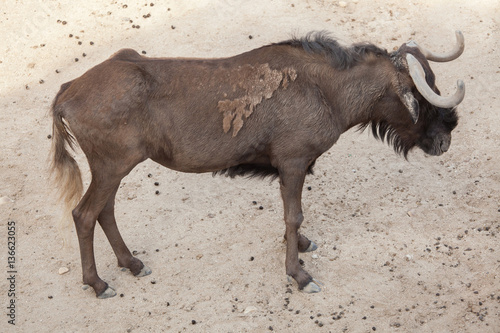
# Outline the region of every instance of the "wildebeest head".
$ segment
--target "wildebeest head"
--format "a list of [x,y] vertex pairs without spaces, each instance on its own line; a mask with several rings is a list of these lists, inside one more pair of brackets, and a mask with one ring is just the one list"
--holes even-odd
[[[460,79],[457,83],[457,91],[451,97],[442,97],[435,83],[435,76],[431,69],[428,61],[444,62],[453,60],[460,56],[464,48],[464,42],[462,32],[456,31],[457,43],[454,49],[446,54],[435,54],[421,47],[412,41],[404,44],[397,50],[390,54],[391,61],[396,70],[392,82],[394,93],[405,106],[409,113],[410,117],[393,113],[392,117],[400,119],[387,119],[371,122],[373,133],[376,137],[393,144],[396,151],[406,157],[409,151],[416,146],[420,148],[426,153],[432,155],[440,155],[448,150],[451,142],[451,131],[457,126],[458,116],[456,112],[456,106],[463,100],[465,92],[464,84]],[[386,102],[382,101],[375,108],[392,109],[396,96],[391,96]]]

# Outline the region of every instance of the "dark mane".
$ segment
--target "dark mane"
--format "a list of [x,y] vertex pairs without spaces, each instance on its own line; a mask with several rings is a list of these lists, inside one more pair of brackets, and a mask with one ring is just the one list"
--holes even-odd
[[[361,132],[370,126],[373,136],[377,139],[388,144],[393,147],[396,153],[402,155],[406,159],[408,159],[408,154],[413,148],[417,146],[417,141],[408,137],[404,138],[398,135],[398,130],[405,132],[399,128],[399,129],[384,120],[372,120],[372,121],[360,124],[357,129]],[[427,103],[421,103],[420,107],[421,117],[420,121],[431,123],[437,118],[441,119],[443,125],[449,133],[458,125],[458,116],[455,108],[442,108],[436,107]]]
[[403,155],[405,159],[408,159],[408,154],[411,149],[415,147],[416,143],[413,141],[409,142],[398,135],[397,130],[386,121],[380,120],[382,121],[375,121],[362,124],[358,125],[358,131],[363,132],[367,127],[371,127],[372,135],[377,139],[383,142],[387,142],[388,145],[393,146],[395,152],[400,155]]
[[310,32],[305,37],[299,38],[295,37],[289,40],[274,44],[272,45],[290,45],[290,46],[304,49],[306,52],[314,54],[321,54],[325,56],[333,67],[340,69],[349,69],[364,59],[367,54],[374,54],[378,56],[390,57],[386,50],[369,43],[362,43],[354,44],[348,47],[342,46],[325,31],[320,31],[318,32]]
[[[234,178],[239,176],[243,177],[252,178],[259,178],[264,179],[270,177],[272,182],[279,177],[279,170],[271,166],[251,164],[241,164],[232,167],[214,172],[212,174],[214,177],[218,175],[223,175],[227,177]],[[307,174],[312,174],[315,161],[308,167]]]

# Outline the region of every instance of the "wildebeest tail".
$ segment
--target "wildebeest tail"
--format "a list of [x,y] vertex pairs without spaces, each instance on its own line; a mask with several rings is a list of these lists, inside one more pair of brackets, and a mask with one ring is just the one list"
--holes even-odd
[[57,105],[57,100],[59,96],[69,85],[63,85],[52,106],[53,126],[52,159],[51,170],[59,192],[59,199],[63,201],[64,205],[64,214],[59,224],[58,228],[62,235],[65,243],[66,241],[66,231],[71,224],[72,218],[71,212],[78,203],[82,195],[83,187],[81,173],[78,164],[68,150],[68,148],[74,149],[76,141],[63,117],[64,106]]

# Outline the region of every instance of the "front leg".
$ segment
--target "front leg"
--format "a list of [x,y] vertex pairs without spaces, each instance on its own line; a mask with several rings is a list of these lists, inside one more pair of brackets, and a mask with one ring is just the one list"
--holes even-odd
[[[298,250],[300,253],[311,252],[316,250],[317,249],[317,245],[312,241],[311,241],[306,237],[299,233],[298,238]],[[284,236],[285,242],[287,239],[286,232]]]
[[303,219],[301,204],[301,199],[302,189],[308,165],[299,163],[292,163],[290,166],[280,169],[280,188],[284,206],[284,216],[286,228],[286,232],[285,237],[287,241],[286,256],[285,267],[286,265],[286,273],[297,281],[299,289],[309,293],[319,292],[321,290],[317,284],[313,282],[313,278],[300,266],[298,257],[299,249],[299,244],[303,248],[308,241],[308,246],[315,243],[310,242],[304,236],[300,235],[298,231]]

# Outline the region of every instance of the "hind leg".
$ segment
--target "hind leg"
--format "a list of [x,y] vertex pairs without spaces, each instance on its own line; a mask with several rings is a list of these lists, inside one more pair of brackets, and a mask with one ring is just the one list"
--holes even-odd
[[142,262],[131,259],[132,257],[118,231],[114,217],[114,199],[118,188],[121,181],[142,159],[129,153],[126,159],[117,158],[113,159],[109,155],[106,160],[89,159],[89,164],[92,174],[92,181],[81,201],[73,211],[73,216],[80,247],[83,280],[84,284],[90,285],[94,290],[98,298],[106,298],[115,296],[116,292],[98,276],[96,266],[94,254],[94,231],[97,218],[118,257],[120,263],[129,268],[135,273],[143,268]]
[[113,297],[116,293],[111,287],[98,276],[96,266],[94,254],[94,231],[97,218],[111,195],[120,182],[121,178],[112,182],[109,180],[96,181],[94,175],[92,181],[87,191],[81,201],[73,211],[73,217],[77,233],[80,248],[81,262],[82,267],[83,283],[92,287],[99,298]]
[[151,274],[151,270],[142,263],[142,261],[132,256],[130,251],[123,240],[117,226],[114,213],[115,197],[119,186],[116,186],[113,192],[109,198],[105,206],[100,213],[97,219],[107,238],[110,243],[115,254],[118,260],[118,265],[121,267],[128,268],[134,276],[143,276]]

